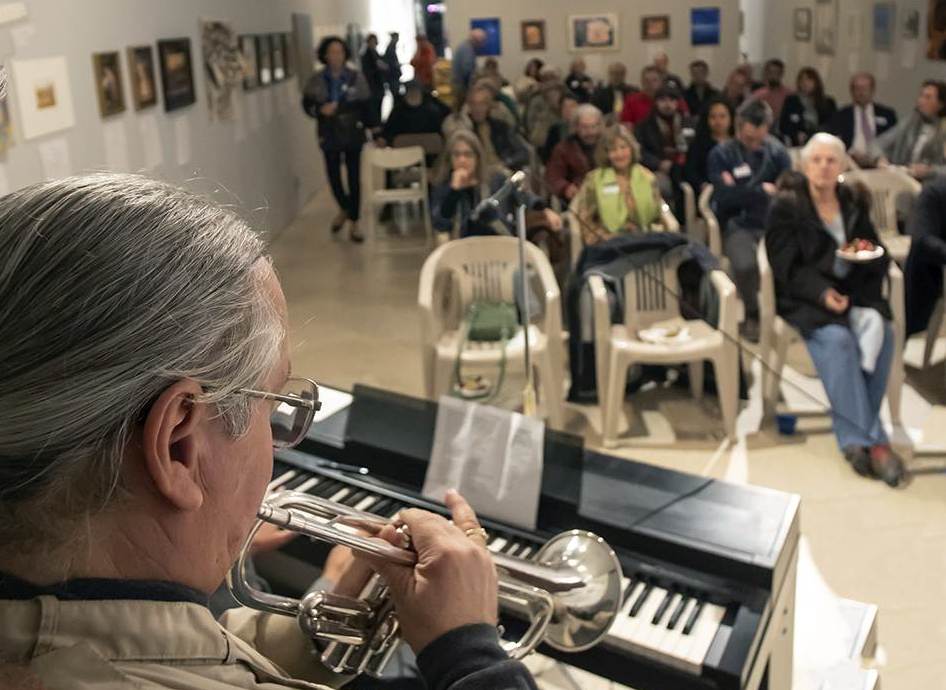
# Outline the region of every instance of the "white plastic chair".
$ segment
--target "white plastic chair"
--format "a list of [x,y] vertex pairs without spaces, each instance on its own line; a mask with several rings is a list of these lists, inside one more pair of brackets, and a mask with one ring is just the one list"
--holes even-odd
[[423,149],[426,156],[436,156],[440,155],[444,147],[444,140],[440,133],[421,133],[419,134],[402,134],[397,136],[392,143],[393,148],[407,148],[415,146],[419,146]]
[[[362,196],[368,221],[369,238],[377,239],[377,207],[390,203],[420,203],[427,240],[431,242],[433,237],[427,189],[427,172],[423,148],[419,146],[402,148],[390,148],[366,147],[363,164],[366,168],[363,177],[364,191]],[[384,185],[385,171],[416,170],[420,183],[409,187],[388,189]]]
[[[924,368],[929,367],[936,342],[942,331],[944,319],[944,313],[946,313],[946,303],[941,296],[936,303],[927,326],[925,340],[923,359],[922,363]],[[946,280],[946,268],[943,269],[944,280]]]
[[[777,314],[774,278],[763,239],[759,244],[757,256],[760,276],[759,305],[760,321],[760,355],[762,362],[762,386],[764,408],[767,414],[774,412],[778,403],[782,374],[786,361],[788,346],[794,337],[800,337],[796,330]],[[894,340],[894,353],[887,388],[887,398],[892,422],[896,425],[901,424],[901,401],[904,376],[903,354],[905,337],[905,314],[903,274],[895,262],[890,262],[887,283],[887,296],[893,316]]]
[[[514,302],[514,275],[518,267],[518,241],[509,237],[472,237],[443,244],[428,256],[421,271],[418,300],[422,315],[422,352],[425,390],[428,398],[435,399],[451,390],[461,337],[460,317],[475,299]],[[564,347],[562,337],[561,296],[552,268],[546,256],[534,245],[526,243],[526,262],[539,278],[544,303],[541,323],[529,325],[529,338],[533,366],[538,374],[540,404],[553,426],[562,427],[563,420]],[[502,358],[502,349],[499,343],[466,343],[460,365],[498,365]],[[506,344],[507,370],[524,369],[524,347],[521,332]]]
[[712,185],[706,184],[700,194],[698,201],[698,210],[704,222],[706,230],[706,243],[713,255],[717,257],[724,266],[729,263],[723,255],[722,244],[722,235],[718,220],[710,205],[714,189]]
[[909,252],[911,238],[907,235],[900,235],[897,222],[898,201],[904,193],[914,199],[918,196],[922,188],[921,183],[902,170],[889,167],[866,170],[850,170],[843,175],[846,181],[862,181],[871,192],[871,218],[879,235],[887,246],[893,259],[902,265],[905,261]]
[[681,182],[681,189],[683,193],[684,209],[684,227],[689,238],[694,241],[703,242],[703,229],[698,225],[700,220],[697,211],[697,207],[696,194],[694,188],[687,182]]
[[[680,252],[673,252],[662,260],[628,273],[624,281],[626,302],[623,324],[610,324],[607,292],[600,276],[592,276],[589,280],[593,303],[597,384],[603,419],[603,442],[606,447],[615,446],[619,418],[624,402],[628,369],[633,364],[673,364],[688,363],[692,394],[698,399],[703,396],[704,360],[713,361],[724,429],[728,439],[735,440],[739,387],[739,359],[737,343],[736,288],[723,271],[714,270],[709,277],[719,297],[719,328],[715,329],[701,319],[684,319],[680,314],[677,269],[681,260]],[[686,327],[691,335],[687,341],[673,344],[653,344],[639,339],[639,332],[656,324]]]

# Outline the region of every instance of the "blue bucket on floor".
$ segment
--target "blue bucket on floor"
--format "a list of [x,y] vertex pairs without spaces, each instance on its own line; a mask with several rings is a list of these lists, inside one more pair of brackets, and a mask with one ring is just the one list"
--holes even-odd
[[778,432],[782,435],[790,436],[795,434],[798,417],[790,414],[777,414],[776,417]]

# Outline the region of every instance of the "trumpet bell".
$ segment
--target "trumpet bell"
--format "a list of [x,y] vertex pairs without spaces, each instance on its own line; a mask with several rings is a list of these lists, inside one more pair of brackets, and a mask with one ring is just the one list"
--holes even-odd
[[552,569],[569,568],[581,576],[584,585],[553,595],[554,609],[543,640],[557,650],[568,652],[582,651],[593,646],[603,638],[616,618],[620,608],[622,569],[615,553],[602,538],[588,531],[572,530],[556,535],[542,547],[535,557],[537,563]]

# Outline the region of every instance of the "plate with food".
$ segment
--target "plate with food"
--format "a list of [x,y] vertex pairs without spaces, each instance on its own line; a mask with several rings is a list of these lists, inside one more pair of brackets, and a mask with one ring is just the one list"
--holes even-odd
[[638,333],[640,340],[653,344],[678,344],[686,342],[690,340],[690,336],[689,329],[685,326],[677,325],[675,326],[657,326],[646,329],[642,329]]
[[847,243],[836,251],[836,256],[846,261],[854,263],[867,263],[878,259],[884,255],[884,248],[868,240],[860,239],[854,239]]

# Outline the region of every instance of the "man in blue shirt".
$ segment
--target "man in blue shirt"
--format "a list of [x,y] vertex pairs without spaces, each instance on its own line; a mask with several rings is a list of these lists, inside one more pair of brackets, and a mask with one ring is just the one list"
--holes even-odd
[[487,36],[485,31],[481,29],[473,29],[470,33],[468,39],[460,43],[454,51],[452,61],[452,87],[457,111],[461,108],[466,99],[466,93],[470,86],[476,70],[476,50],[485,43]]
[[762,100],[754,99],[746,102],[738,111],[736,118],[736,138],[715,146],[708,159],[709,182],[714,186],[713,202],[723,236],[723,251],[730,261],[733,278],[746,309],[746,322],[743,326],[743,336],[752,341],[758,341],[758,300],[759,278],[756,254],[758,243],[764,233],[766,218],[771,200],[776,191],[775,182],[782,173],[791,168],[791,160],[784,146],[768,133],[773,121],[772,108]]

